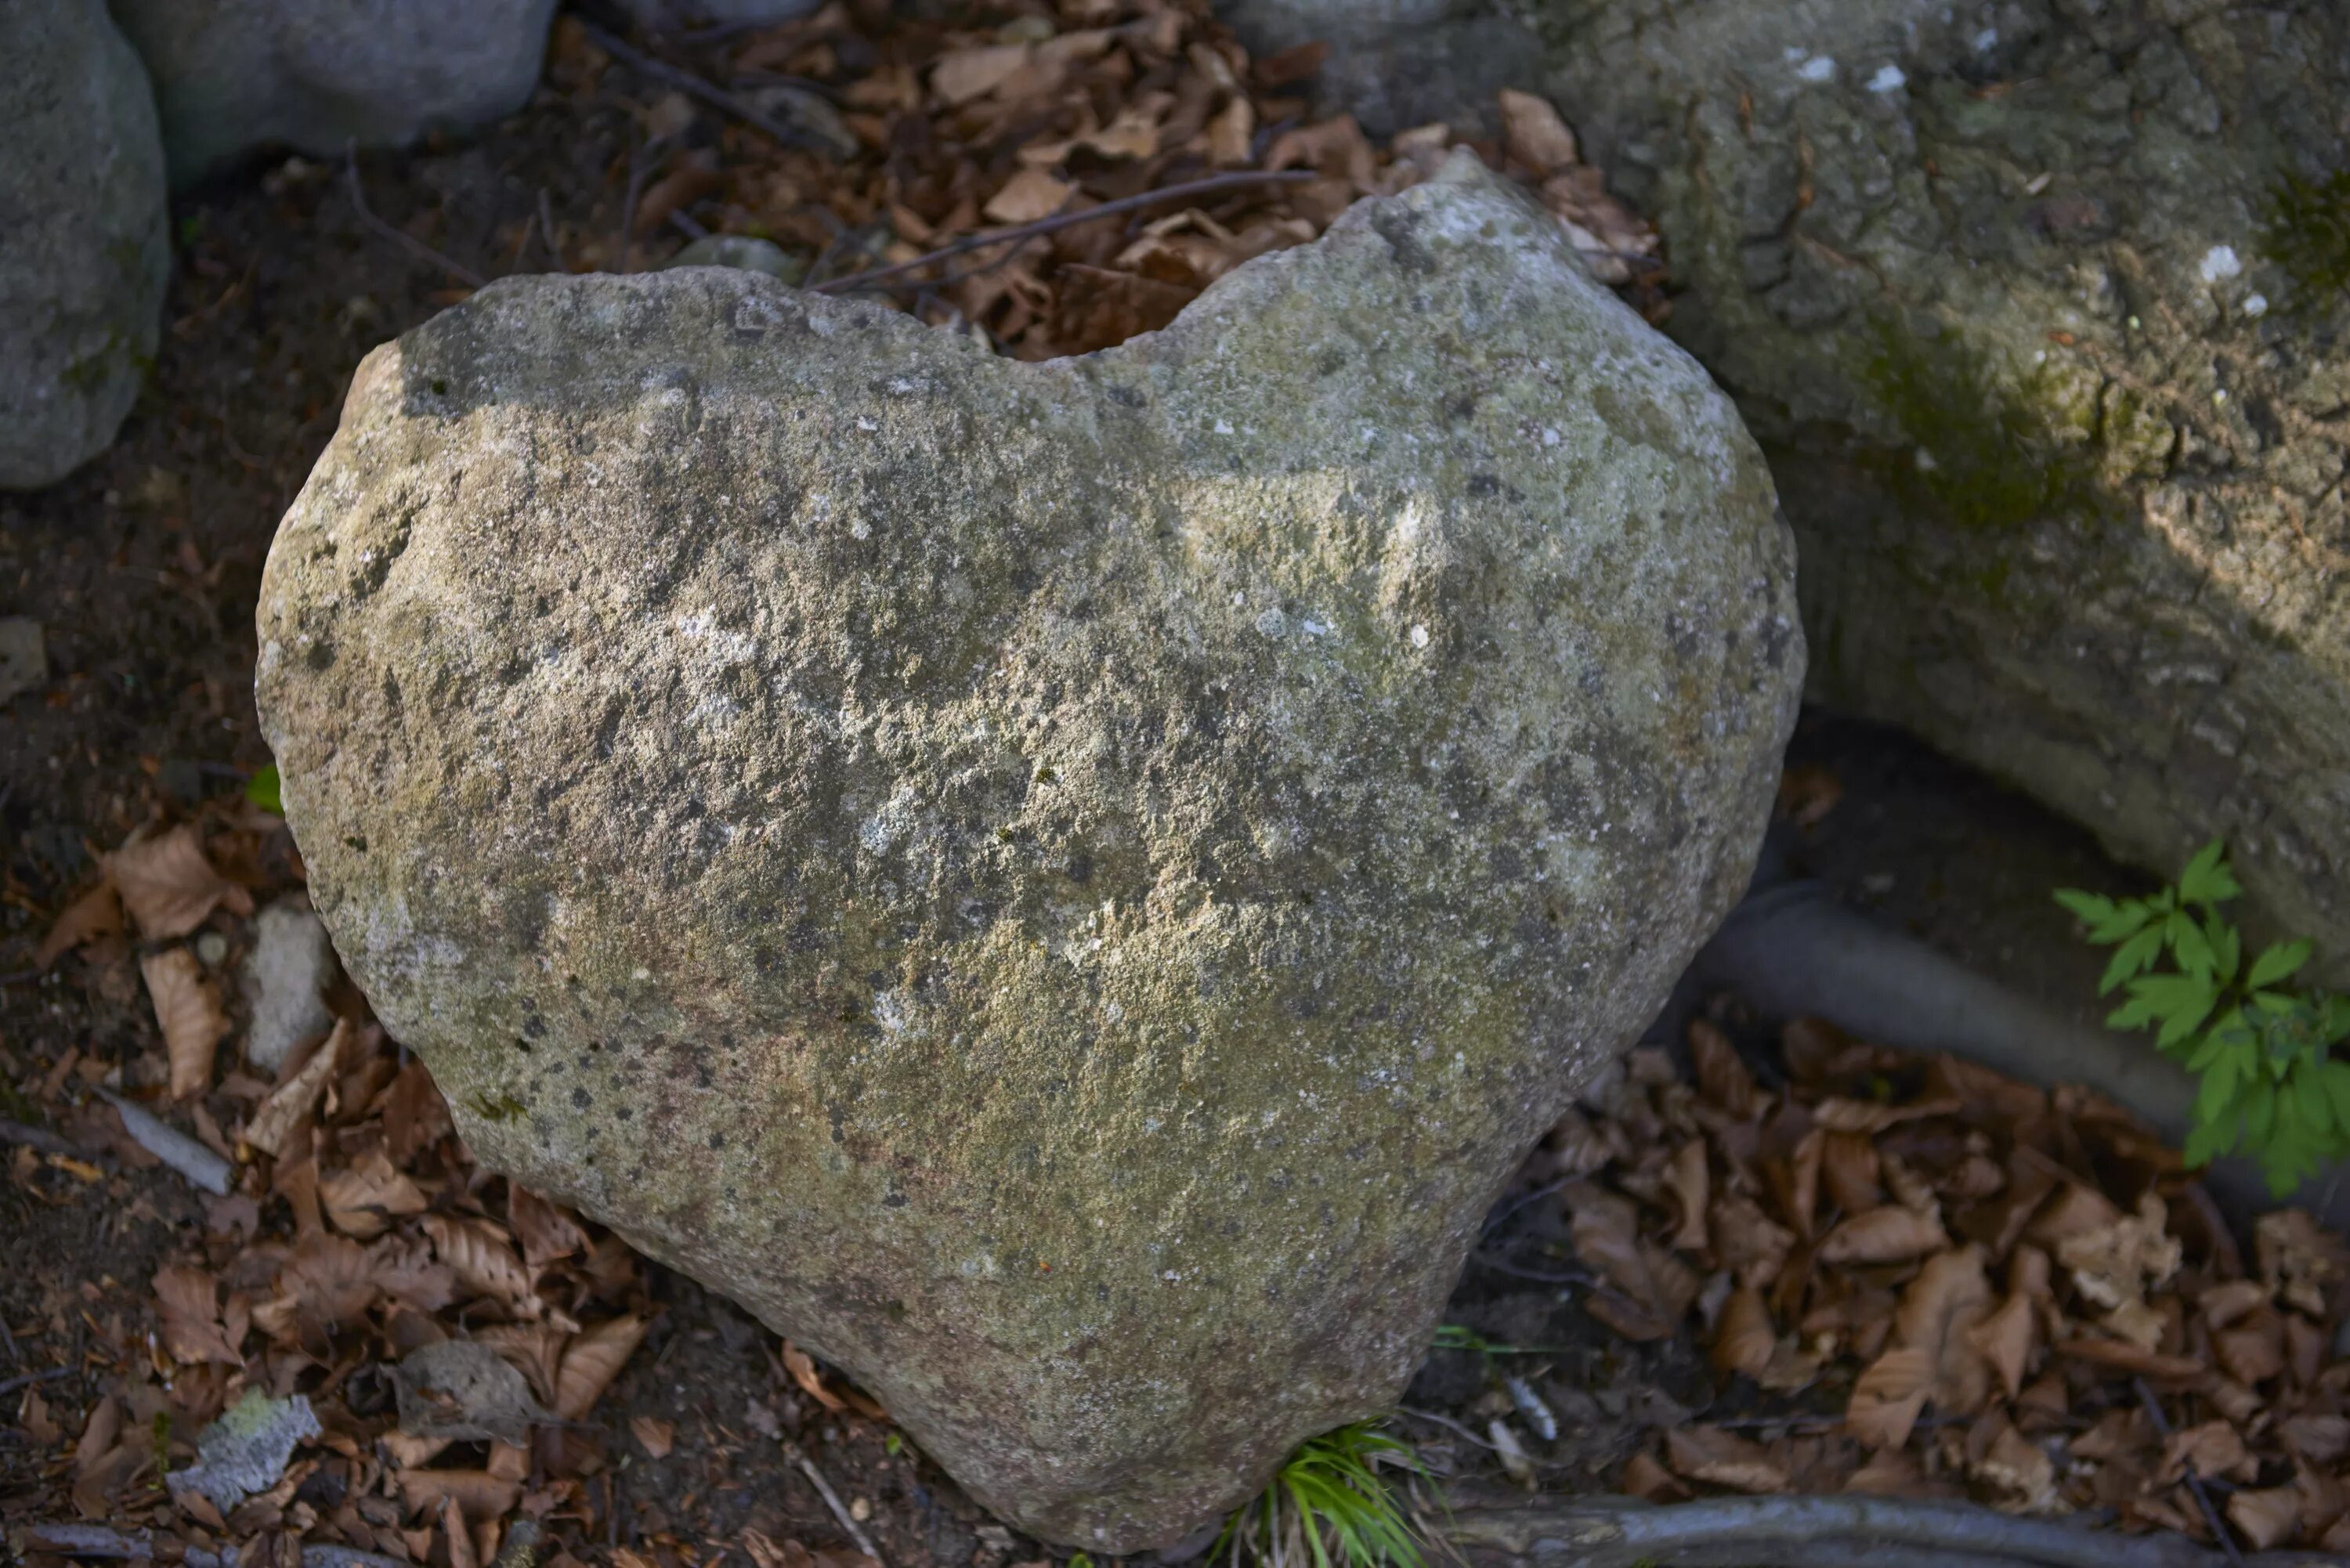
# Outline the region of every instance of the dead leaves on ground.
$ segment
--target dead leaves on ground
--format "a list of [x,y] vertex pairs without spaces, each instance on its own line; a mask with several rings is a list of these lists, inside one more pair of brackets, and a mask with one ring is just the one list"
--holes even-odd
[[[2109,1511],[2128,1527],[2209,1532],[2185,1482],[2190,1473],[2222,1490],[2228,1520],[2253,1544],[2350,1547],[2350,1360],[2333,1359],[2350,1252],[2298,1210],[2262,1217],[2249,1269],[2211,1205],[2153,1137],[2111,1106],[2075,1089],[2045,1094],[1953,1060],[1905,1057],[1805,1022],[1784,1032],[1785,1088],[1766,1092],[1722,1030],[1702,1021],[1691,1028],[1687,1077],[1663,1052],[1638,1051],[1563,1121],[1540,1158],[1567,1176],[1559,1197],[1576,1255],[1598,1278],[1580,1300],[1590,1315],[1631,1340],[1656,1341],[1695,1329],[1717,1371],[1842,1417],[1825,1436],[1794,1417],[1767,1441],[1703,1423],[1683,1426],[1624,1472],[1625,1488],[1661,1501],[1699,1488],[1962,1495],[2018,1512]],[[2158,1399],[2168,1437],[2146,1408],[2141,1387]]]
[[[1230,189],[953,257],[908,274],[871,296],[1029,360],[1091,351],[1165,325],[1209,284],[1246,259],[1314,240],[1355,199],[1399,192],[1431,174],[1450,148],[1465,146],[1522,183],[1553,212],[1595,273],[1659,320],[1665,309],[1655,232],[1611,197],[1554,107],[1526,93],[1503,92],[1490,118],[1503,133],[1481,140],[1467,128],[1427,124],[1378,144],[1348,116],[1312,120],[1308,87],[1327,49],[1315,45],[1253,59],[1201,0],[1064,0],[1057,14],[877,15],[842,4],[704,47],[663,46],[795,134],[789,148],[659,83],[638,83],[648,102],[633,106],[654,151],[639,159],[634,265],[655,265],[695,231],[766,237],[816,262],[820,280],[912,261],[956,242],[1222,173],[1298,171],[1311,179]],[[580,27],[557,22],[549,75],[577,98],[596,94],[613,65]],[[594,221],[559,236],[574,265],[620,269],[612,223]],[[631,159],[619,158],[609,176],[615,192],[628,184]]]

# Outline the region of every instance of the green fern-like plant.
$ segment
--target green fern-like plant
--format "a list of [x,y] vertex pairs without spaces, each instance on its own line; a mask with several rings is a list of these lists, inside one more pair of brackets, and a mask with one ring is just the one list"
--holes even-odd
[[1218,1537],[1211,1560],[1237,1563],[1245,1559],[1267,1568],[1427,1568],[1420,1538],[1386,1469],[1427,1480],[1427,1473],[1411,1447],[1374,1422],[1357,1422],[1308,1440],[1285,1462],[1262,1493],[1236,1511]]
[[2106,1020],[2114,1029],[2156,1030],[2156,1045],[2199,1077],[2194,1123],[2182,1151],[2190,1168],[2241,1149],[2261,1161],[2272,1193],[2282,1198],[2324,1163],[2350,1154],[2350,1064],[2332,1058],[2332,1047],[2350,1035],[2350,999],[2290,985],[2313,953],[2307,940],[2272,944],[2245,964],[2241,934],[2219,907],[2241,894],[2220,842],[2215,841],[2193,857],[2177,883],[2144,898],[2117,900],[2075,889],[2060,890],[2057,900],[2086,925],[2088,941],[2116,948],[2099,987],[2102,995],[2122,989],[2126,998]]

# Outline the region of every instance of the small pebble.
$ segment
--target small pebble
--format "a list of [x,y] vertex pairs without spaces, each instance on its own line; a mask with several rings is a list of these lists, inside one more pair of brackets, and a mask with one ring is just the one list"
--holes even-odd
[[205,931],[196,938],[194,945],[198,958],[207,968],[217,968],[227,956],[228,945],[226,938],[217,931]]

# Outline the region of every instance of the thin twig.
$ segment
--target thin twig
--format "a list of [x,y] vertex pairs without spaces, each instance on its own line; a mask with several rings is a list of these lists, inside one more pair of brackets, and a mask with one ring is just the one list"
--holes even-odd
[[868,286],[978,249],[1047,234],[1102,218],[1124,214],[1170,201],[1263,184],[1308,181],[1318,177],[1310,171],[1239,171],[1170,186],[1108,202],[1077,212],[1061,213],[1016,227],[967,237],[908,261],[855,274],[813,286],[817,292],[838,292]]
[[557,272],[569,274],[569,264],[559,244],[548,190],[542,184],[537,191],[537,208],[541,237]]
[[20,1375],[0,1381],[0,1397],[28,1386],[55,1380],[75,1375],[77,1368],[65,1366]]
[[764,132],[785,146],[821,151],[827,146],[821,139],[780,122],[697,74],[650,57],[620,40],[618,36],[593,23],[575,16],[590,40],[634,70],[668,83]]
[[20,1144],[46,1153],[77,1158],[81,1158],[81,1149],[56,1133],[11,1120],[0,1118],[0,1142]]
[[1567,1179],[1563,1178],[1538,1187],[1512,1202],[1487,1221],[1482,1229],[1481,1235],[1491,1236],[1511,1219],[1537,1200],[1561,1191],[1567,1183]]
[[[2182,1472],[2212,1534],[2233,1568],[2243,1568],[2243,1560],[2222,1517],[2213,1502],[2190,1458],[2182,1459]],[[2167,1444],[2173,1432],[2154,1392],[2143,1376],[2133,1377],[2133,1385],[2158,1435]]]
[[23,1353],[6,1320],[5,1309],[0,1309],[0,1347],[5,1347],[11,1364],[22,1362]]
[[1538,1282],[1566,1285],[1594,1286],[1599,1283],[1596,1276],[1585,1270],[1541,1271],[1523,1268],[1495,1257],[1489,1253],[1480,1251],[1471,1254],[1471,1262],[1513,1277]]
[[629,172],[619,233],[619,264],[617,270],[624,275],[629,272],[638,206],[641,195],[646,156],[660,144],[660,137],[647,140],[632,129]]
[[347,171],[350,195],[357,214],[368,228],[408,250],[414,255],[440,266],[470,287],[477,289],[486,286],[486,279],[442,253],[376,215],[366,202],[358,168],[356,143],[354,140],[347,141]]
[[883,1561],[872,1539],[849,1512],[830,1483],[796,1442],[786,1439],[783,1445],[785,1456],[806,1474],[840,1525],[861,1552],[879,1563]]

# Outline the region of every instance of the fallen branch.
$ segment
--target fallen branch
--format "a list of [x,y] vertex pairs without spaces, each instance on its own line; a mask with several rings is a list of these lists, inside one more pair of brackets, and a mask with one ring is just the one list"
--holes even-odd
[[817,151],[827,151],[828,144],[814,135],[782,123],[695,73],[666,63],[633,47],[606,29],[574,15],[590,41],[634,70],[667,83],[767,134],[785,146]]
[[[1808,1497],[1767,1496],[1711,1499],[1659,1507],[1621,1498],[1557,1499],[1455,1508],[1446,1541],[1476,1568],[1507,1563],[1530,1568],[1829,1568],[1841,1563],[1859,1568],[2220,1568],[2230,1558],[2174,1532],[2130,1536],[2050,1520],[2007,1515],[1969,1503],[1854,1496]],[[2282,1551],[2241,1558],[2247,1568],[2342,1568],[2350,1559],[2316,1552]]]
[[347,172],[350,196],[358,217],[373,232],[398,244],[416,256],[440,266],[470,287],[477,289],[486,286],[486,280],[448,255],[375,215],[366,201],[359,174],[356,142],[347,140]]
[[[2209,1528],[2234,1568],[2242,1568],[2243,1557],[2232,1540],[2227,1524],[2190,1458],[2182,1461],[2183,1475]],[[2158,1437],[2168,1445],[2174,1431],[2155,1393],[2144,1376],[2133,1378],[2134,1387]]]
[[[109,1561],[151,1561],[156,1549],[147,1531],[120,1532],[98,1525],[74,1523],[30,1525],[23,1533],[24,1547],[66,1556]],[[410,1568],[390,1556],[337,1544],[311,1543],[301,1547],[302,1568]],[[234,1549],[222,1552],[190,1547],[179,1560],[182,1568],[237,1568],[241,1555]]]
[[1294,182],[1317,178],[1310,170],[1229,173],[1173,185],[1112,201],[1077,212],[1061,213],[1015,227],[967,237],[908,261],[853,274],[811,286],[812,291],[832,293],[862,287],[973,251],[1001,244],[1014,244],[1100,219],[1131,213],[1169,201],[1264,184]]
[[5,1396],[25,1386],[73,1376],[78,1369],[69,1366],[59,1366],[16,1376],[0,1381],[0,1396]]
[[0,1143],[19,1144],[45,1153],[78,1158],[82,1152],[78,1147],[55,1133],[12,1120],[0,1118]]

